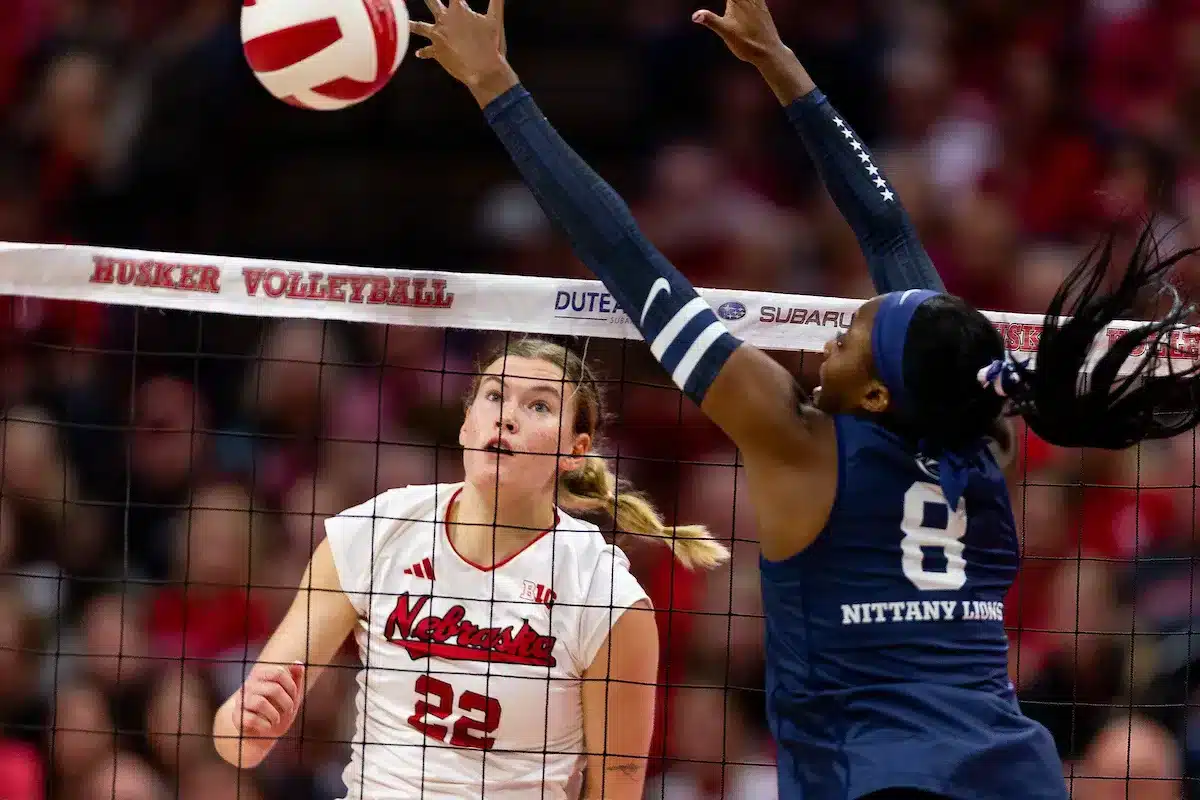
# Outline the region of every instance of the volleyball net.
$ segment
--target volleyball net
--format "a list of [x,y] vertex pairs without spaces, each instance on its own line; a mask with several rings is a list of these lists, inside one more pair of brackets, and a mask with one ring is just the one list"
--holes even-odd
[[[275,318],[291,318],[614,339],[640,339],[640,335],[599,281],[475,273],[417,271],[63,245],[0,243],[0,292],[16,296],[94,302],[118,305]],[[764,349],[818,353],[837,330],[847,328],[862,300],[763,292],[703,288],[698,291],[737,337]],[[1034,356],[1044,319],[1032,314],[985,312],[1001,332],[1008,350],[1020,359]],[[1163,361],[1191,363],[1200,357],[1200,329],[1180,329],[1171,334],[1169,352],[1160,354]],[[1094,357],[1101,355],[1104,345],[1139,323],[1117,320],[1102,333]]]
[[[395,486],[453,482],[462,476],[457,431],[480,353],[515,336],[538,335],[566,342],[597,368],[611,418],[601,448],[613,472],[649,494],[670,523],[704,523],[733,550],[729,565],[708,575],[678,569],[663,549],[632,553],[633,568],[657,609],[662,655],[648,797],[773,796],[774,768],[762,705],[762,632],[754,526],[735,449],[673,386],[601,283],[586,280],[392,269],[74,246],[0,243],[0,360],[5,378],[0,503],[0,776],[10,767],[56,797],[111,797],[124,781],[155,786],[166,797],[340,797],[339,776],[353,733],[355,652],[315,688],[293,732],[259,771],[233,774],[217,761],[209,739],[213,710],[236,686],[290,600],[326,518]],[[1010,470],[1026,561],[1006,606],[1014,674],[1026,711],[1049,726],[1075,774],[1104,772],[1106,736],[1157,753],[1152,780],[1184,774],[1193,759],[1192,665],[1200,644],[1192,635],[1197,452],[1193,435],[1120,453],[1061,452],[1024,433],[1021,455]],[[733,334],[778,356],[811,386],[825,342],[849,325],[860,300],[712,288],[699,291]],[[1032,357],[1043,326],[1040,316],[987,312],[1016,358]],[[1190,366],[1200,355],[1200,331],[1173,331],[1155,367]],[[1097,340],[1097,353],[1137,321],[1114,322]]]

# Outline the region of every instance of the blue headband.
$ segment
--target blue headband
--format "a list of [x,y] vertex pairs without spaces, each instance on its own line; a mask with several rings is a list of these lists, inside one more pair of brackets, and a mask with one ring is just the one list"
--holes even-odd
[[[879,376],[889,391],[892,404],[898,416],[905,418],[911,410],[911,399],[908,395],[903,373],[905,345],[909,327],[914,313],[926,301],[940,293],[932,291],[916,289],[889,293],[883,297],[875,318],[871,336],[874,361]],[[956,509],[966,488],[977,457],[975,452],[932,452],[928,440],[922,439],[917,445],[919,453],[937,460],[938,481],[951,509]],[[981,386],[989,388],[1006,397],[1020,383],[1020,373],[1006,360],[994,362],[980,369],[977,378]]]
[[893,292],[883,296],[874,320],[871,336],[871,343],[876,371],[889,392],[893,409],[903,418],[911,404],[904,381],[904,353],[908,328],[914,313],[925,301],[941,293],[935,291],[913,289]]

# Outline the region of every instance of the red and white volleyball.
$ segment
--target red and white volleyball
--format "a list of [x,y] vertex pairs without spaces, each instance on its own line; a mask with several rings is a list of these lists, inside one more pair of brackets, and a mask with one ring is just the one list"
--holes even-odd
[[259,81],[272,95],[294,106],[317,110],[337,110],[362,102],[380,90],[395,73],[408,47],[408,16],[405,0],[242,0],[241,33],[246,59]]

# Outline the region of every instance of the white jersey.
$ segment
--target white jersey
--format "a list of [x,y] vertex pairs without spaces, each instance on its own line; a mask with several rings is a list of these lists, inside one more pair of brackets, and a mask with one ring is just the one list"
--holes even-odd
[[420,798],[576,798],[581,792],[585,759],[581,678],[622,613],[647,595],[630,573],[625,555],[605,541],[597,527],[558,511],[558,525],[492,569],[476,566],[457,554],[448,536],[445,517],[462,484],[415,486],[392,490],[326,521],[327,534],[341,584],[361,617],[355,635],[364,668],[358,672],[357,719],[351,760],[344,772],[348,800],[416,800]]

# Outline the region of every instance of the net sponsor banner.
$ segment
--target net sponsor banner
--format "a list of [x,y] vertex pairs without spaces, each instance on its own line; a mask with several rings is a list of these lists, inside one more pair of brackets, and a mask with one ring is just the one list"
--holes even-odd
[[[600,282],[478,273],[432,272],[62,245],[0,243],[0,294],[264,317],[305,318],[539,334],[638,339],[639,333]],[[819,352],[830,338],[849,325],[861,300],[721,289],[698,290],[734,335],[765,349]],[[1009,350],[1021,358],[1036,351],[1042,328],[1040,316],[985,311],[1001,333]],[[1170,358],[1178,368],[1200,359],[1200,330],[1174,331],[1160,370]],[[1115,322],[1098,339],[1101,348],[1137,322]]]

